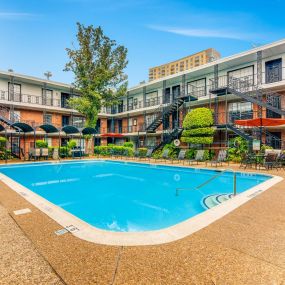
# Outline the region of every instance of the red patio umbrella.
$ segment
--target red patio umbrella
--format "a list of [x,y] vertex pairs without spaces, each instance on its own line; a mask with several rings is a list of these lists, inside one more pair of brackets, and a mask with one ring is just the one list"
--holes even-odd
[[285,119],[275,118],[258,118],[254,119],[240,120],[235,120],[235,124],[237,125],[251,127],[259,127],[274,126],[278,126],[285,125]]

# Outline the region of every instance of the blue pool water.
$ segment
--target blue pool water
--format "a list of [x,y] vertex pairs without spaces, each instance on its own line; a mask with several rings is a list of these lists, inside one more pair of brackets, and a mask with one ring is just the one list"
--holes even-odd
[[[111,231],[144,231],[162,229],[176,224],[207,210],[203,204],[204,198],[212,194],[230,194],[233,190],[233,173],[225,172],[207,184],[199,190],[191,190],[220,173],[215,171],[167,166],[157,166],[145,164],[104,161],[78,161],[75,162],[35,164],[0,167],[1,172],[51,202],[90,224],[98,228]],[[237,192],[240,193],[270,178],[271,176],[237,173]],[[177,192],[176,188],[188,188],[183,190]]]

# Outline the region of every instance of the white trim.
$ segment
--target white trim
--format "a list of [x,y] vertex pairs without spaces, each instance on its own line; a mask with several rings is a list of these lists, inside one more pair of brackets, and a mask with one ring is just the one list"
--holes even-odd
[[[277,183],[283,180],[283,178],[278,176],[272,176],[272,178],[256,186],[217,206],[173,226],[160,230],[140,232],[113,232],[99,229],[87,223],[61,208],[55,205],[39,195],[13,180],[0,172],[0,179],[8,186],[63,227],[63,228],[67,228],[71,226],[75,227],[77,230],[71,233],[75,236],[81,239],[99,244],[110,245],[130,246],[147,245],[156,245],[171,242],[185,237],[205,227],[224,216],[248,201],[267,190]],[[184,167],[182,166],[174,166],[177,167]],[[90,160],[85,160],[90,162]],[[92,160],[93,162],[97,160]]]

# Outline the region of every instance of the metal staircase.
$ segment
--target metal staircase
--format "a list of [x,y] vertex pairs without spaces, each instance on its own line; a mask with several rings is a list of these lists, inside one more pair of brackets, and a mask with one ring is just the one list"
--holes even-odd
[[250,148],[252,147],[252,143],[254,139],[260,139],[261,136],[265,135],[266,140],[265,143],[268,144],[267,142],[269,141],[273,141],[277,144],[282,148],[282,143],[283,143],[282,139],[279,138],[275,136],[265,129],[263,128],[255,127],[247,128],[239,126],[232,124],[222,124],[217,126],[218,129],[222,129],[226,128],[230,130],[239,136],[243,138],[248,141],[249,145],[249,149]]
[[154,111],[157,113],[154,119],[146,128],[146,132],[149,133],[154,133],[156,129],[160,126],[163,121],[164,118],[167,117],[178,109],[182,106],[184,102],[184,98],[178,97],[180,98],[175,99],[171,104],[165,107],[160,107]]
[[176,128],[170,131],[171,132],[165,133],[163,134],[163,138],[161,142],[159,144],[154,147],[153,151],[163,148],[165,145],[170,143],[175,139],[180,137],[182,133],[183,129],[181,128]]
[[267,91],[259,89],[257,85],[253,81],[252,77],[247,77],[237,78],[233,77],[227,78],[222,77],[222,79],[217,82],[213,79],[210,79],[211,83],[210,92],[218,96],[228,94],[233,94],[247,101],[272,111],[277,114],[281,115],[285,115],[285,110],[277,107],[263,100],[263,97],[267,95],[274,95],[279,96],[281,95],[271,90]]

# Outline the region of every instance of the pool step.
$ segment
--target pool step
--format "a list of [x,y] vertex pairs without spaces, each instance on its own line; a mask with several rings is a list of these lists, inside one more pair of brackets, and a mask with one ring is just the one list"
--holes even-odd
[[208,196],[203,199],[203,205],[207,208],[209,209],[214,207],[232,198],[233,195],[231,194],[213,194]]

